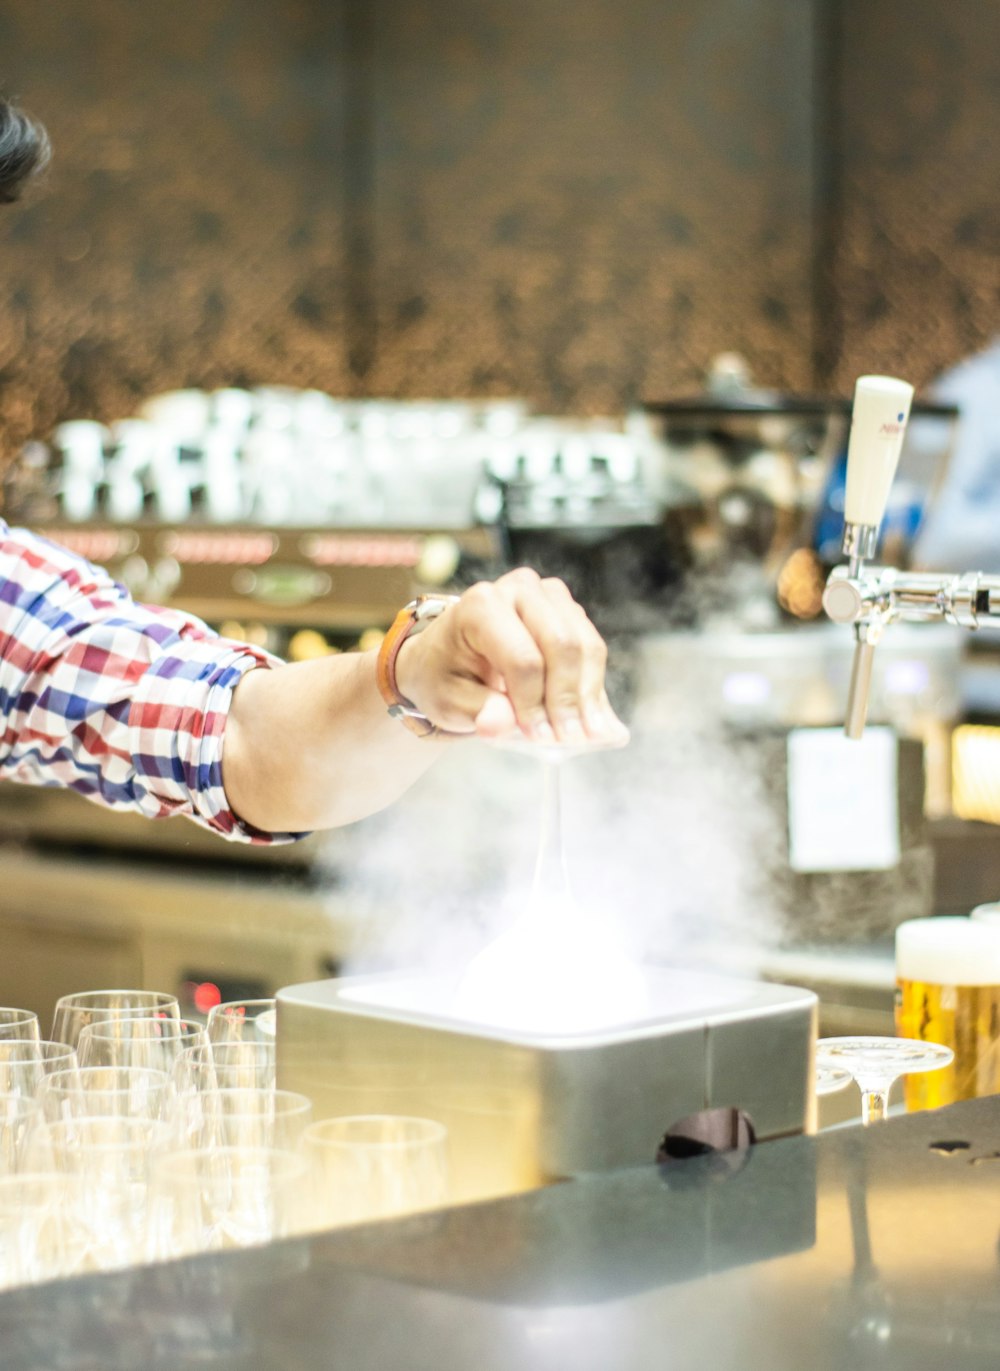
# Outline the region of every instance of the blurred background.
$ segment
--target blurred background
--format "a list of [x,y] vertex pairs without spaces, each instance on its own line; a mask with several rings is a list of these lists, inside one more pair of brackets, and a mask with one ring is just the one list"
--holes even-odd
[[[966,910],[1000,890],[1000,654],[989,634],[895,626],[880,651],[871,718],[893,740],[890,763],[867,780],[895,837],[873,863],[869,842],[796,863],[795,824],[839,805],[851,786],[814,761],[790,781],[788,739],[841,723],[852,649],[850,631],[823,622],[818,597],[840,550],[844,447],[856,375],[899,374],[919,388],[882,552],[893,563],[1000,571],[1000,452],[995,355],[1000,299],[1000,7],[977,0],[395,0],[8,1],[0,13],[0,83],[49,128],[56,156],[44,187],[0,218],[0,446],[7,469],[5,512],[109,567],[139,596],[192,610],[223,630],[296,658],[372,645],[414,589],[462,585],[521,561],[564,575],[612,642],[613,693],[637,740],[625,755],[601,761],[569,799],[569,838],[580,887],[627,911],[637,945],[670,957],[694,930],[728,944],[767,944],[766,974],[820,987],[828,1032],[891,1026],[891,933],[902,918]],[[73,796],[1,788],[9,1002],[45,1004],[64,990],[111,984],[180,988],[187,1008],[337,971],[354,957],[423,955],[454,911],[462,948],[496,920],[505,873],[529,870],[536,820],[533,777],[479,753],[437,769],[411,803],[344,835],[268,852],[229,848],[188,826],[111,818]],[[980,541],[966,539],[965,496],[983,517]],[[931,551],[919,542],[936,512],[949,511]]]
[[56,154],[47,192],[0,226],[0,409],[7,444],[43,434],[65,417],[119,418],[149,394],[178,387],[281,383],[355,396],[523,396],[552,412],[605,414],[697,387],[717,352],[745,353],[760,385],[848,393],[859,371],[898,372],[919,385],[987,344],[997,330],[999,12],[978,0],[552,0],[544,5],[505,0],[182,0],[161,7],[118,0],[9,0],[0,16],[0,81],[50,128]]

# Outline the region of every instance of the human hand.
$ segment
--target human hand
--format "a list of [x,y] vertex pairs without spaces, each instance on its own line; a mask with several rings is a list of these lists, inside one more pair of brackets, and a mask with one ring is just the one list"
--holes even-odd
[[536,744],[622,743],[628,732],[613,711],[605,691],[606,644],[563,582],[524,568],[507,573],[494,582],[481,582],[468,589],[453,606],[401,645],[394,670],[399,691],[444,732],[494,738],[517,731]]

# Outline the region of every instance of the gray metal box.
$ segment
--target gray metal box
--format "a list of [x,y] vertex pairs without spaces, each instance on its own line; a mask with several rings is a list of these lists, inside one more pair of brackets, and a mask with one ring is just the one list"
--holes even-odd
[[493,1028],[454,1017],[448,1010],[455,986],[428,976],[358,976],[288,987],[278,993],[278,1084],[312,1097],[316,1118],[353,1114],[389,1113],[434,1118],[447,1125],[450,1138],[453,1200],[463,1201],[530,1189],[574,1174],[652,1162],[665,1129],[686,1115],[711,1106],[738,1106],[750,1113],[760,1138],[800,1132],[812,1125],[812,1070],[817,998],[809,991],[692,971],[652,970],[648,972],[649,1010],[636,1020],[596,1032],[544,1036]]

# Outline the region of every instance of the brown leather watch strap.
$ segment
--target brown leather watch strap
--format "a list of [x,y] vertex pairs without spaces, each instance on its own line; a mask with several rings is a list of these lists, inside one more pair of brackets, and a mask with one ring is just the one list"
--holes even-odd
[[403,644],[412,633],[421,631],[432,619],[439,616],[457,597],[447,596],[420,596],[400,610],[386,634],[379,649],[376,666],[376,679],[379,691],[387,705],[390,716],[399,719],[401,723],[418,737],[429,737],[439,732],[437,726],[419,711],[413,703],[401,693],[396,682],[395,669],[397,657]]

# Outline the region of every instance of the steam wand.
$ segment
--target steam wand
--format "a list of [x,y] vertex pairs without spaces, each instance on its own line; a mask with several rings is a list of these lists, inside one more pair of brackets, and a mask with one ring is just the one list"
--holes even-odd
[[861,738],[867,714],[875,649],[886,628],[897,619],[918,621],[938,619],[974,631],[984,619],[1000,619],[1000,577],[975,571],[960,574],[904,572],[892,567],[865,566],[875,553],[879,529],[899,457],[914,388],[902,381],[886,377],[864,376],[856,384],[848,452],[843,549],[849,563],[830,572],[822,604],[831,621],[854,626],[856,643],[845,720],[845,732],[852,740]]

